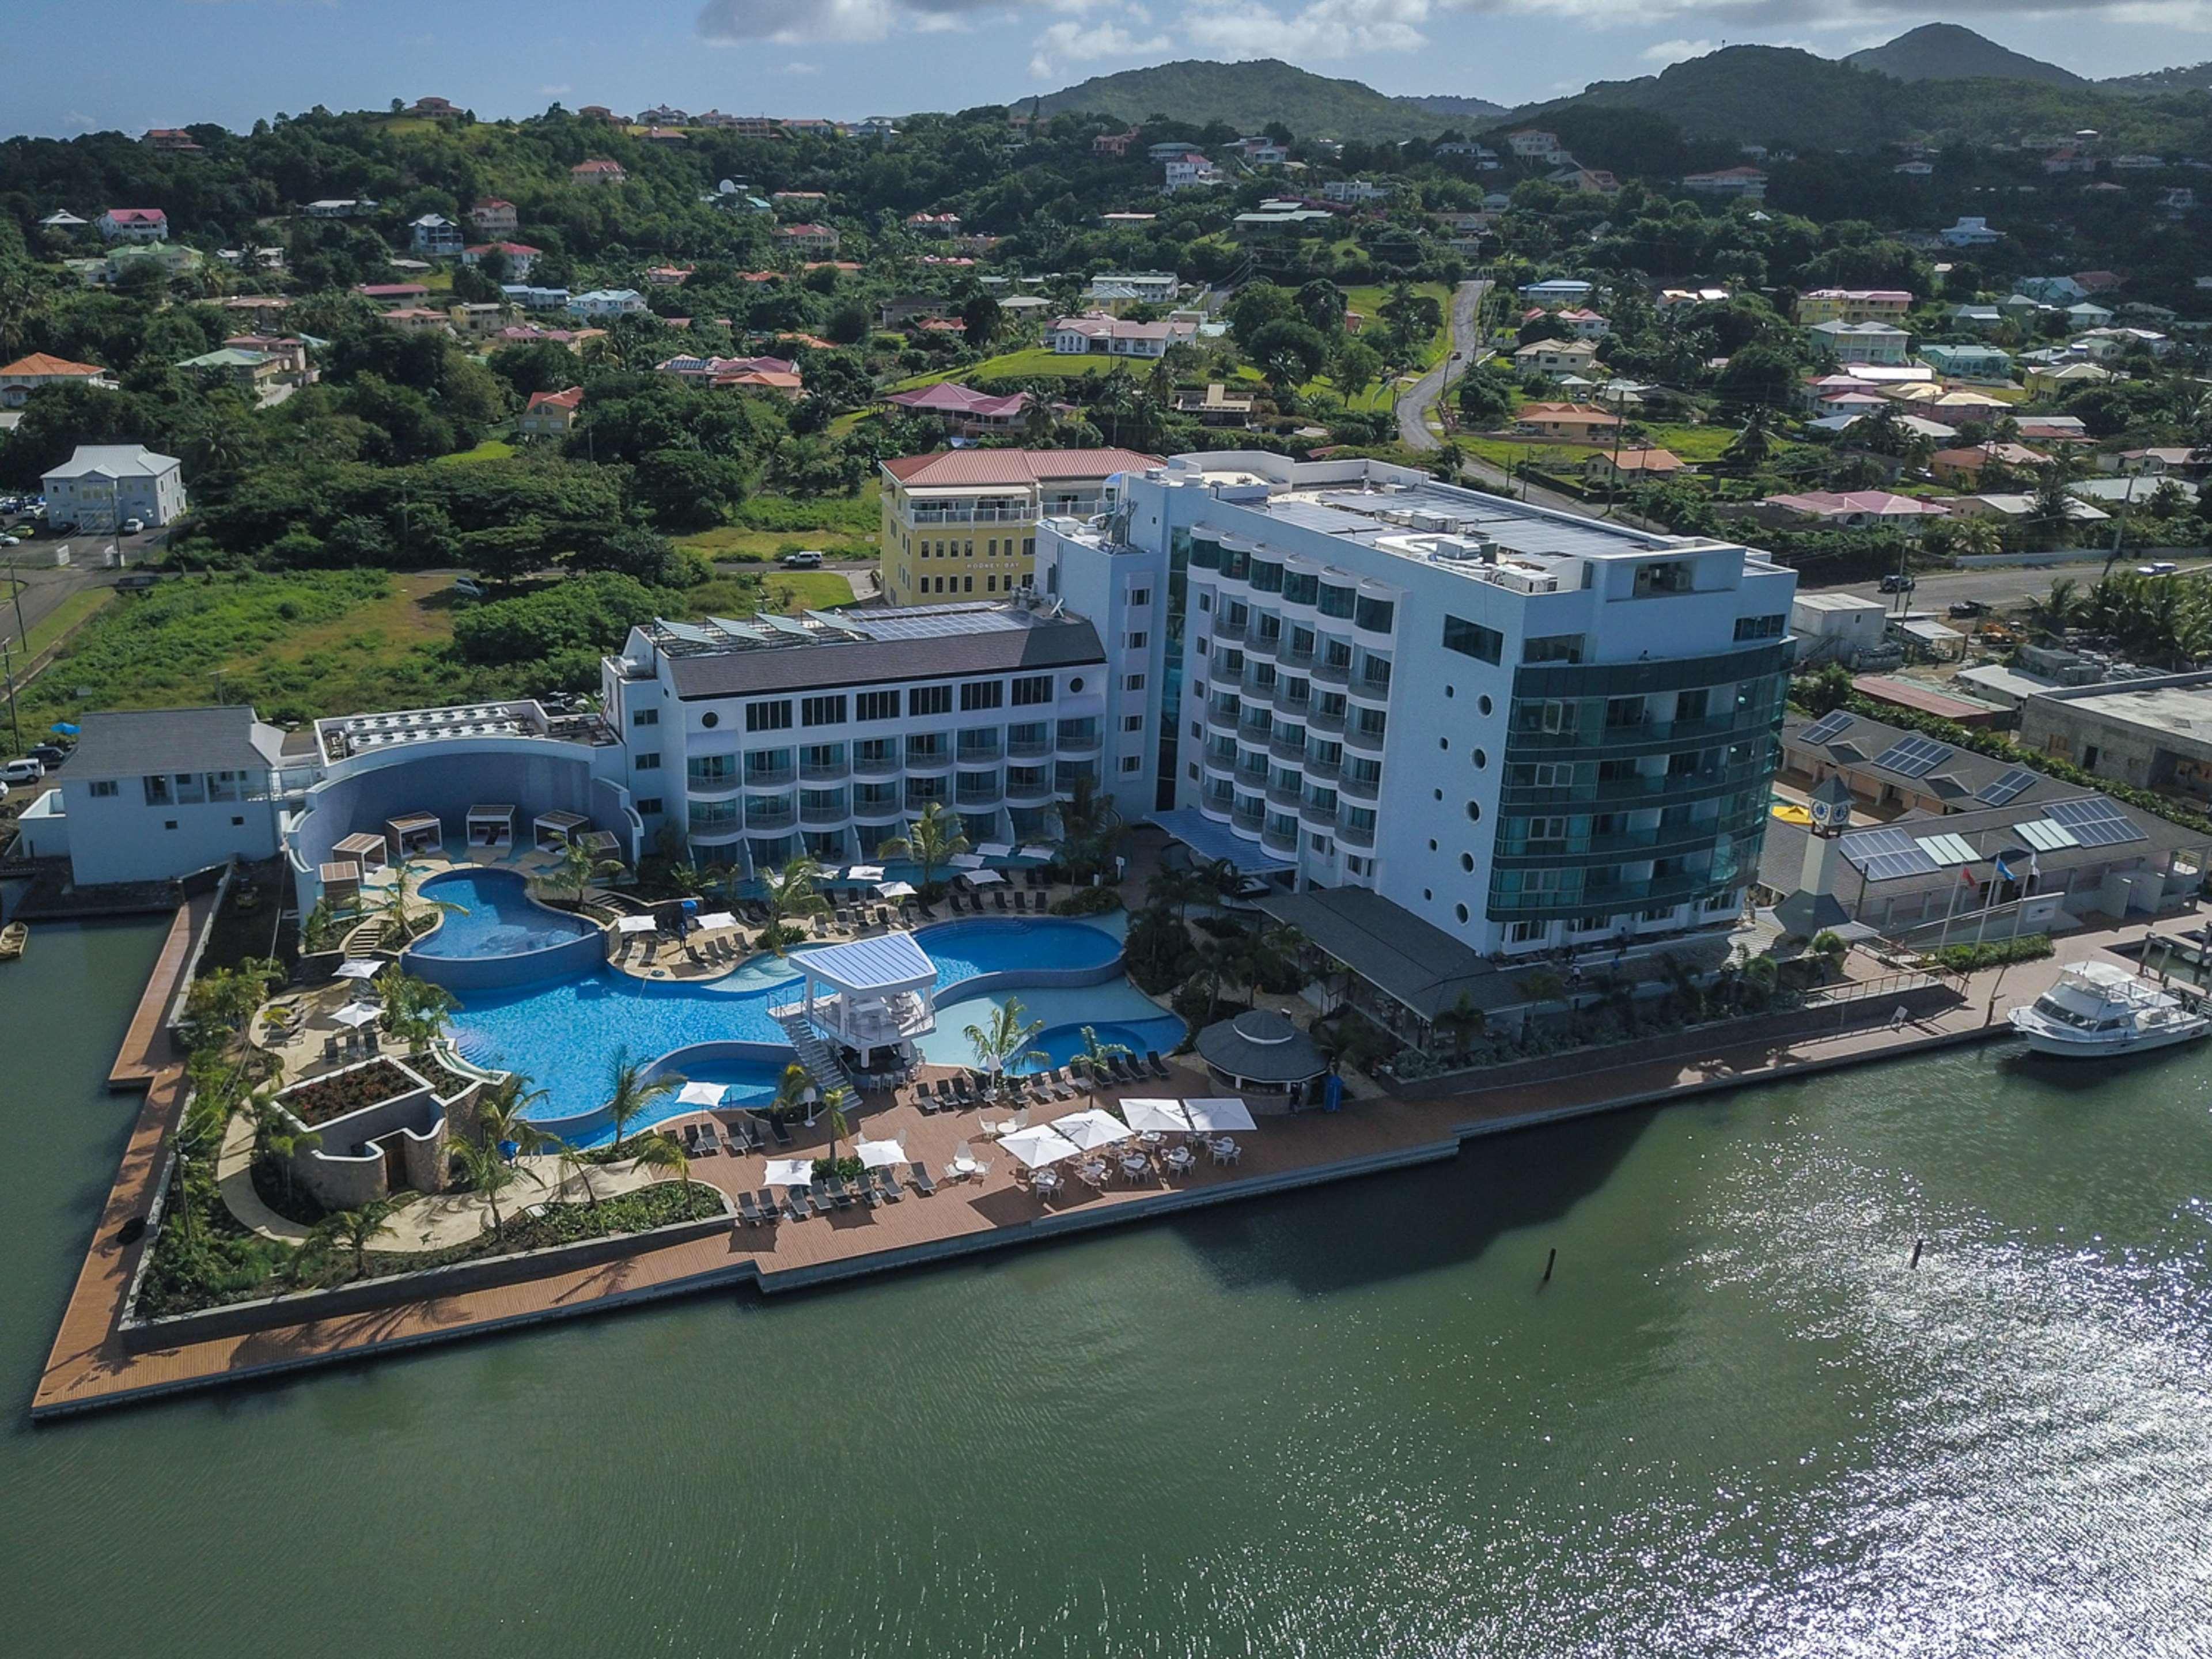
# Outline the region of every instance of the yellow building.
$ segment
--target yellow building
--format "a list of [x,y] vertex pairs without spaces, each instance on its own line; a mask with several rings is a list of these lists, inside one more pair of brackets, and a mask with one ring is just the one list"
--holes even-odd
[[1028,584],[1033,573],[1036,523],[1042,516],[1090,516],[1103,510],[1108,481],[1115,475],[1158,465],[1158,458],[1120,448],[1038,450],[960,450],[896,459],[882,463],[882,536],[879,571],[884,594],[894,606],[1010,593]]

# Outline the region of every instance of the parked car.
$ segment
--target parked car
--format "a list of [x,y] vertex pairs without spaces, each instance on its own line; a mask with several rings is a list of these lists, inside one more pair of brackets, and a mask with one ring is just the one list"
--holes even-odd
[[21,545],[21,538],[12,535],[0,534],[0,548],[14,548]]
[[455,592],[464,597],[481,600],[486,597],[486,591],[480,582],[472,578],[464,576],[456,579],[453,586]]
[[119,527],[121,532],[125,534],[137,534],[144,532],[145,525],[142,519],[134,516],[124,520]]
[[1879,582],[1879,591],[1884,593],[1911,592],[1917,585],[1915,578],[1910,575],[1893,573],[1883,576]]
[[781,555],[779,562],[787,568],[817,568],[823,564],[824,556],[820,550],[796,550]]
[[2138,576],[2151,577],[2160,577],[2174,574],[2179,567],[2174,562],[2160,561],[2136,567],[2136,573]]
[[1987,603],[1971,599],[1954,601],[1948,607],[1948,616],[1954,618],[1973,618],[1989,614],[1991,608]]
[[37,759],[27,757],[10,762],[0,769],[0,783],[11,787],[40,781],[45,775],[45,764]]
[[58,744],[42,744],[33,746],[27,751],[28,757],[38,760],[50,771],[60,766],[67,758],[69,751]]

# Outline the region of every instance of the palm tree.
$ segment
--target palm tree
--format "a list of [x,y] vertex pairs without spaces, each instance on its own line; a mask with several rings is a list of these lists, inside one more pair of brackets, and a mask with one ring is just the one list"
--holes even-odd
[[194,981],[187,1000],[185,1033],[188,1050],[216,1055],[228,1062],[234,1075],[242,1073],[250,1054],[248,1036],[253,1018],[267,998],[270,988],[287,975],[283,964],[271,958],[247,957],[234,969],[215,969]]
[[1111,859],[1123,821],[1110,796],[1101,792],[1091,775],[1079,774],[1069,799],[1060,803],[1060,831],[1058,843],[1062,861],[1067,865],[1073,875],[1088,875],[1103,868]]
[[649,1109],[655,1102],[679,1089],[687,1079],[676,1074],[665,1074],[646,1080],[643,1064],[630,1060],[626,1049],[618,1049],[611,1062],[610,1096],[606,1109],[613,1131],[609,1152],[618,1154],[627,1136],[629,1126]]
[[2069,576],[2055,580],[2047,595],[2040,599],[2031,598],[2027,605],[2027,618],[2030,632],[2039,639],[2062,638],[2068,629],[2080,623],[2084,603],[2076,579]]
[[994,1007],[985,1024],[967,1025],[963,1030],[981,1068],[990,1073],[994,1094],[1001,1087],[1009,1066],[1048,1060],[1050,1056],[1031,1046],[1047,1023],[1042,1018],[1025,1020],[1026,1008],[1017,1000],[1011,998]]
[[852,1091],[841,1085],[831,1088],[823,1097],[821,1104],[827,1111],[830,1131],[829,1158],[833,1169],[836,1162],[838,1142],[849,1131],[846,1109],[852,1102]]
[[556,1146],[562,1181],[564,1185],[568,1173],[573,1173],[585,1189],[590,1207],[596,1209],[599,1204],[589,1175],[593,1161],[587,1151],[568,1140],[556,1140]]
[[568,890],[574,902],[580,908],[591,884],[602,877],[617,873],[625,867],[619,860],[601,857],[584,843],[582,836],[572,836],[567,840],[559,862],[549,878],[551,882]]
[[656,1131],[639,1137],[635,1151],[635,1167],[679,1180],[688,1177],[690,1161],[681,1145],[675,1137],[664,1132]]
[[322,1248],[342,1246],[350,1253],[355,1279],[366,1276],[366,1253],[399,1206],[387,1197],[373,1199],[352,1209],[334,1213],[318,1224],[311,1237],[313,1243]]
[[1471,1041],[1486,1030],[1486,1014],[1473,1004],[1469,993],[1462,989],[1454,1004],[1432,1017],[1431,1024],[1438,1034],[1452,1042],[1455,1051],[1463,1051]]
[[380,994],[386,1029],[407,1042],[410,1053],[416,1055],[443,1034],[449,1016],[460,1006],[457,999],[441,986],[404,973],[395,965],[386,968],[374,981]]
[[1723,459],[1738,465],[1747,471],[1754,471],[1765,465],[1772,452],[1770,412],[1764,407],[1753,407],[1747,412],[1744,423],[1723,452]]
[[1162,865],[1147,880],[1146,896],[1149,904],[1172,910],[1177,922],[1187,921],[1189,905],[1214,896],[1215,890],[1209,878],[1200,870],[1186,866],[1178,867]]
[[786,921],[823,914],[831,907],[816,887],[823,869],[812,857],[802,854],[789,860],[780,872],[771,872],[762,878],[763,902],[770,918],[770,926],[763,936],[780,956],[787,943],[800,936],[795,928],[786,932]]
[[318,1133],[302,1127],[289,1114],[277,1108],[268,1095],[255,1095],[252,1103],[255,1116],[258,1150],[276,1162],[289,1207],[295,1197],[294,1157],[319,1146],[322,1138]]
[[803,1065],[794,1062],[787,1066],[779,1082],[775,1096],[770,1104],[771,1115],[780,1112],[787,1115],[808,1104],[807,1097],[815,1085],[811,1076]]
[[556,1143],[555,1139],[524,1114],[528,1107],[548,1097],[545,1091],[528,1089],[526,1078],[512,1073],[480,1095],[477,1107],[478,1137],[495,1148],[511,1143],[516,1149],[516,1156],[536,1156]]
[[1204,981],[1207,991],[1209,1023],[1214,1017],[1223,986],[1244,982],[1249,964],[1249,946],[1244,939],[1206,939],[1200,942],[1194,951],[1197,965],[1190,982]]
[[[397,927],[402,945],[414,937],[416,921],[437,915],[469,914],[465,907],[452,902],[423,897],[419,890],[421,881],[430,873],[427,867],[410,861],[401,864],[394,872],[394,880],[374,906],[375,912]],[[410,894],[410,882],[416,890]]]
[[970,844],[960,819],[941,802],[933,801],[911,823],[905,836],[887,839],[879,845],[877,854],[883,859],[907,859],[919,866],[925,902],[935,884],[935,872],[953,857],[969,852]]
[[1081,1048],[1076,1056],[1093,1075],[1103,1075],[1105,1062],[1115,1057],[1133,1058],[1133,1050],[1126,1045],[1100,1041],[1093,1026],[1087,1024],[1080,1028]]
[[489,1206],[495,1239],[503,1235],[503,1218],[498,1195],[518,1179],[518,1172],[500,1154],[495,1146],[456,1135],[448,1138],[447,1149],[461,1164],[473,1189],[485,1197]]

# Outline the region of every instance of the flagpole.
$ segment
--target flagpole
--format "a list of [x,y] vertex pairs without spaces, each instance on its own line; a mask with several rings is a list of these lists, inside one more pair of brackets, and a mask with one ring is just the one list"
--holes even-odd
[[1974,943],[1978,946],[1982,944],[1988,918],[2003,883],[2002,862],[1994,862],[1992,878],[1988,897],[1980,911]]
[[1951,885],[1949,901],[1944,922],[1939,936],[1939,950],[1948,945],[1948,929],[1954,916],[1960,889],[1972,883],[1966,866],[1960,866],[1960,880]]

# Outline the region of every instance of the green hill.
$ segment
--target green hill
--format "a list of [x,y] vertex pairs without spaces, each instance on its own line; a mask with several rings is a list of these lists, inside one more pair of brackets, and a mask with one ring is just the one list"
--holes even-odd
[[2178,66],[2108,79],[2097,83],[2104,90],[2131,94],[2212,91],[2212,60],[2185,66]]
[[1883,44],[1850,53],[1841,61],[1862,69],[1871,70],[1905,82],[2001,79],[2037,82],[2063,87],[2082,88],[2091,84],[2087,79],[2057,65],[2008,49],[1968,28],[1948,23],[1932,23],[1913,29]]
[[1185,60],[1097,76],[1042,98],[1042,112],[1095,112],[1135,124],[1159,115],[1194,123],[1221,122],[1255,133],[1270,121],[1282,121],[1300,137],[1377,141],[1433,137],[1454,118],[1487,120],[1504,112],[1498,105],[1482,105],[1481,112],[1435,110],[1417,100],[1395,99],[1357,81],[1322,76],[1277,60],[1230,63]]
[[1454,94],[1398,95],[1394,101],[1438,115],[1458,120],[1484,122],[1504,117],[1510,112],[1509,107],[1482,98]]

